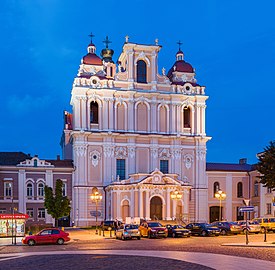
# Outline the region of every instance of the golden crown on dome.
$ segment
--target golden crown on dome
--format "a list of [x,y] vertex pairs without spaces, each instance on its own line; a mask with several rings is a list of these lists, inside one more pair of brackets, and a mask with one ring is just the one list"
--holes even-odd
[[114,50],[110,49],[108,48],[110,47],[108,47],[110,43],[112,43],[109,39],[107,35],[106,38],[103,42],[104,44],[105,42],[106,48],[104,49],[102,49],[101,53],[102,59],[106,62],[111,62],[113,63],[112,57],[114,53]]

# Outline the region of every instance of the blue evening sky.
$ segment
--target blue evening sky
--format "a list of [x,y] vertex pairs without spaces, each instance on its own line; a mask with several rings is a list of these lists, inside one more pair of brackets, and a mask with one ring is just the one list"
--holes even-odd
[[70,99],[72,83],[90,40],[88,36],[91,31],[96,35],[93,41],[96,45],[98,56],[103,46],[102,41],[107,34],[112,41],[111,48],[115,50],[115,61],[121,51],[125,36],[129,34],[131,42],[153,44],[156,37],[163,47],[159,55],[159,73],[164,66],[168,70],[173,65],[178,47],[176,42],[181,39],[186,61],[192,64],[196,70],[198,83],[206,86],[206,93],[209,97],[207,104],[206,127],[207,135],[213,138],[208,144],[207,162],[238,162],[239,158],[247,157],[250,163],[256,162],[256,153],[261,151],[274,138],[275,92],[274,80],[275,72],[275,44],[274,1],[206,0],[152,1],[144,0],[120,1],[106,0],[102,1],[86,0],[2,0],[0,15],[1,35],[0,52],[1,100],[0,151],[22,151],[33,155],[38,154],[40,158],[54,158],[62,152],[59,144],[63,125],[63,110],[71,110]]

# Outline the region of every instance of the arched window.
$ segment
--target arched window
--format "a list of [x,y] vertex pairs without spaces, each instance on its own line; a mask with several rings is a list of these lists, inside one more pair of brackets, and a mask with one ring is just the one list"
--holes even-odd
[[93,101],[90,104],[90,123],[93,124],[98,124],[98,103]]
[[63,197],[67,196],[67,183],[63,182],[62,191],[62,196],[65,196]]
[[216,192],[220,189],[220,185],[219,182],[215,182],[213,186],[213,197],[215,197],[215,193],[218,193]]
[[139,60],[138,62],[137,60],[137,82],[140,83],[147,83],[147,69],[146,64],[143,60]]
[[184,116],[184,128],[190,128],[191,126],[191,112],[189,107],[184,107],[184,112],[183,110]]
[[238,182],[237,187],[237,197],[240,197],[238,198],[243,197],[243,186],[242,182]]
[[38,197],[44,197],[44,183],[40,182],[38,185],[38,193],[37,191]]
[[34,167],[37,167],[38,163],[37,159],[34,159]]
[[254,184],[254,196],[257,197],[259,196],[259,185],[258,181],[255,181]]
[[32,183],[28,183],[27,186],[27,197],[33,197],[33,184]]

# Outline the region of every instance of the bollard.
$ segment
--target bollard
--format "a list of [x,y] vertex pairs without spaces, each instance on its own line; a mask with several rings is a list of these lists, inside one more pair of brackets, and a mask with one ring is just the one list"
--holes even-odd
[[101,227],[99,230],[99,236],[101,236]]
[[110,230],[110,239],[112,236],[112,230]]
[[102,229],[103,237],[105,237],[104,230],[105,229]]
[[267,230],[265,226],[264,229],[264,242],[267,242]]

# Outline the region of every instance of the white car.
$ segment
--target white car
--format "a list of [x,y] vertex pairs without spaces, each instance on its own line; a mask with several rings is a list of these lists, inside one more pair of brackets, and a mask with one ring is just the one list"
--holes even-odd
[[248,219],[247,223],[247,227],[246,225],[246,221],[238,221],[238,223],[242,228],[244,233],[246,233],[246,229],[247,229],[249,233],[253,233],[257,234],[261,232],[261,227],[259,223],[255,221],[249,221]]
[[116,239],[120,239],[123,240],[137,238],[139,241],[141,237],[140,232],[138,229],[138,225],[132,224],[123,224],[117,229],[116,234]]

